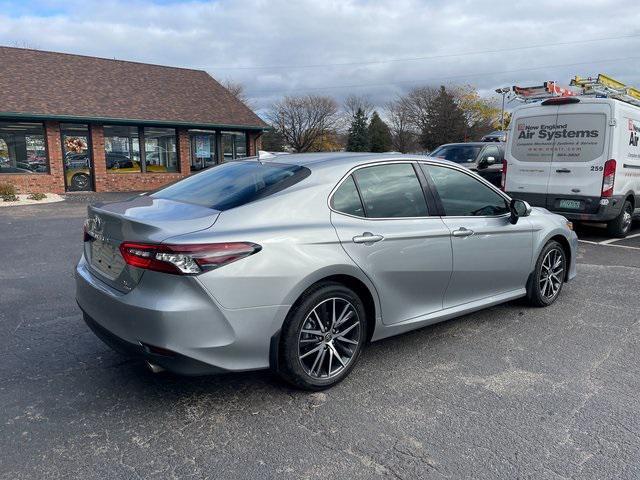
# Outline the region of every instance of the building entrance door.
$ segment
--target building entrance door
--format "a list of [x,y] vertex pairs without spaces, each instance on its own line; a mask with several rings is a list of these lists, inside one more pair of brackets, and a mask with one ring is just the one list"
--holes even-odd
[[93,163],[91,154],[89,128],[87,124],[61,124],[61,136],[63,159],[65,183],[66,191],[89,191],[94,190],[94,182]]

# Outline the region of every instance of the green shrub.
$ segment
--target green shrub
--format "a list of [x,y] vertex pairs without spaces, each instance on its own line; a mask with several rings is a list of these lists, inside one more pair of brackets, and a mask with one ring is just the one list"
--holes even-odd
[[31,200],[39,201],[45,199],[46,197],[47,196],[43,193],[30,193],[27,198]]
[[8,184],[0,184],[0,197],[3,201],[7,202],[12,201],[17,201],[18,199],[15,186]]

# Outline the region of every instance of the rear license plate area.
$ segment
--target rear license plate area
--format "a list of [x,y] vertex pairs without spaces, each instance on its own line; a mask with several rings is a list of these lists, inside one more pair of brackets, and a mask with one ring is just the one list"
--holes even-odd
[[117,247],[97,239],[95,239],[90,243],[91,255],[91,267],[109,279],[114,280],[119,277],[125,266],[125,262]]
[[580,200],[561,199],[556,201],[556,209],[567,210],[580,211],[584,210],[584,202]]

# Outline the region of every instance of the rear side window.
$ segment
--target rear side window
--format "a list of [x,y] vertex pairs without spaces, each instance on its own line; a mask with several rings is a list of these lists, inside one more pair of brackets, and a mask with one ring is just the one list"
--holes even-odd
[[353,179],[350,175],[339,187],[335,192],[332,199],[332,207],[339,212],[351,215],[364,217],[364,211],[361,200]]
[[446,216],[495,216],[508,213],[509,209],[506,200],[492,189],[465,173],[450,168],[430,165],[422,165],[425,173],[431,176],[444,209]]
[[299,182],[310,175],[310,170],[303,166],[272,163],[264,163],[253,161],[241,161],[222,164],[187,178],[155,192],[151,196],[155,198],[160,198],[195,204],[222,211],[237,207],[266,197],[283,190]]
[[415,217],[429,216],[423,191],[412,164],[396,164],[380,165],[362,168],[353,173],[359,188],[367,217],[374,218]]

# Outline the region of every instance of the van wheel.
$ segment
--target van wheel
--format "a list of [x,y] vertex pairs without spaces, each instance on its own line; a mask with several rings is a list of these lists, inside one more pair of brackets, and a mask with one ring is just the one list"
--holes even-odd
[[626,199],[624,203],[621,213],[613,220],[607,223],[607,229],[610,236],[621,238],[625,238],[628,234],[631,228],[633,212],[633,206],[630,200]]
[[534,271],[530,277],[527,287],[527,298],[530,304],[537,307],[545,307],[551,305],[558,297],[563,287],[567,266],[566,255],[562,246],[556,241],[549,241],[545,246],[540,254]]
[[327,282],[318,285],[307,291],[292,309],[283,327],[280,351],[279,374],[283,379],[297,387],[308,390],[320,390],[333,386],[342,380],[350,373],[357,361],[367,338],[367,328],[364,305],[355,292],[339,283]]

